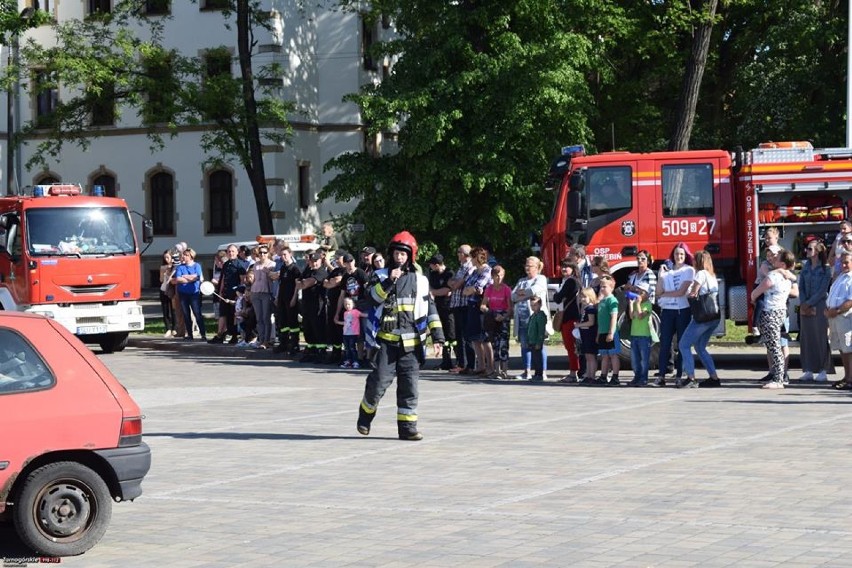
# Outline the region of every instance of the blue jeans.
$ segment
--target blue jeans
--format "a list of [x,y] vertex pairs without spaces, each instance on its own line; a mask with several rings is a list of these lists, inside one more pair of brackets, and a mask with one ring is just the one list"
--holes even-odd
[[649,336],[631,336],[631,361],[635,381],[645,384],[648,382],[649,365],[650,361],[651,339]]
[[694,348],[710,377],[715,377],[717,374],[713,359],[706,349],[712,335],[719,323],[718,320],[702,323],[698,323],[693,320],[689,324],[680,339],[678,345],[682,360],[683,371],[687,377],[694,378],[695,372],[695,362],[691,349]]
[[201,295],[199,291],[193,294],[178,293],[179,299],[184,319],[186,331],[186,337],[193,339],[193,328],[191,314],[194,316],[200,332],[201,338],[206,340],[206,331],[201,308]]
[[[522,360],[524,365],[524,369],[528,370],[532,369],[532,358],[531,347],[527,341],[528,322],[519,322],[518,329],[518,338],[521,349]],[[547,370],[547,354],[546,347],[543,347],[541,351],[542,358],[543,370],[545,373]]]
[[[691,320],[691,312],[689,307],[678,310],[676,309],[663,309],[660,313],[660,342],[659,363],[661,373],[665,373],[666,368],[670,359],[671,355],[673,340],[676,334],[678,338],[682,337]],[[679,352],[675,361],[675,371],[676,376],[682,376],[682,357]]]

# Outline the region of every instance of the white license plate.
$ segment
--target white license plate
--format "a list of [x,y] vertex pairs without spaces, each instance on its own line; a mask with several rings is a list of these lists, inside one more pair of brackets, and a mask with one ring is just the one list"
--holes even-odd
[[107,326],[103,325],[99,325],[97,326],[83,326],[77,327],[76,334],[80,335],[99,334],[107,332]]

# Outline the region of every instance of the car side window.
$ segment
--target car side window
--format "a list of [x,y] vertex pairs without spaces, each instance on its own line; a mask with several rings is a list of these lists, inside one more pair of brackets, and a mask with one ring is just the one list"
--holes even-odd
[[50,370],[41,357],[24,337],[16,331],[8,328],[0,328],[0,395],[46,389],[55,384],[55,378]]

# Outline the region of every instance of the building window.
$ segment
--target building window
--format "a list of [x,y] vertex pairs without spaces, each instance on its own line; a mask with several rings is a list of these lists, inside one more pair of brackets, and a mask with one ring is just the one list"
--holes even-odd
[[663,165],[662,170],[663,214],[667,217],[700,216],[710,217],[714,216],[713,187],[713,166],[709,164],[683,164],[681,165]]
[[37,125],[41,128],[46,128],[51,126],[55,117],[55,112],[59,102],[58,91],[58,87],[53,76],[49,73],[45,71],[36,71],[33,78],[34,86],[33,91],[35,94],[35,111]]
[[230,0],[202,0],[200,3],[201,8],[204,10],[221,10],[230,8]]
[[363,66],[364,70],[373,71],[377,71],[378,69],[375,59],[373,58],[372,51],[376,42],[377,35],[374,23],[362,15],[361,20],[361,49],[363,61]]
[[146,60],[145,64],[147,80],[146,91],[147,99],[143,113],[145,123],[169,123],[173,115],[174,93],[177,89],[173,72],[171,57],[166,53],[160,52]]
[[153,231],[155,235],[175,235],[175,211],[174,178],[171,174],[164,172],[160,172],[150,177],[150,206],[149,210],[154,226]]
[[145,5],[145,15],[166,15],[170,13],[170,0],[146,0]]
[[204,105],[202,109],[205,119],[213,121],[222,121],[230,119],[234,114],[233,104],[234,82],[232,78],[232,58],[231,53],[227,48],[219,47],[207,51],[204,55]]
[[117,194],[116,189],[116,180],[114,176],[107,174],[102,174],[94,179],[92,182],[93,192],[95,186],[101,186],[104,191],[104,196],[109,197],[116,197]]
[[306,164],[301,164],[298,166],[299,172],[298,182],[299,184],[298,188],[299,204],[300,209],[306,210],[310,203],[310,163]]
[[61,182],[57,177],[47,174],[40,177],[36,178],[34,185],[46,185],[57,184]]
[[233,233],[234,204],[233,185],[233,175],[225,170],[217,170],[209,175],[208,182],[208,206],[209,216],[207,233],[212,234]]
[[90,15],[107,14],[111,12],[111,0],[88,0],[88,14]]
[[92,107],[91,124],[94,126],[110,126],[115,124],[115,91],[114,84],[109,83],[102,86],[101,92],[97,94],[92,94]]

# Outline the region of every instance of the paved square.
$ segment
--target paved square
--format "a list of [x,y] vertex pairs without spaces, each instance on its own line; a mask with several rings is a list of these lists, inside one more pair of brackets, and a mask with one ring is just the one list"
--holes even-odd
[[102,358],[121,379],[145,411],[145,438],[153,450],[153,466],[138,502],[114,505],[112,523],[104,539],[85,556],[63,559],[62,565],[91,567],[146,566],[581,566],[670,567],[693,566],[848,566],[852,557],[852,501],[848,491],[852,398],[822,385],[797,386],[781,391],[762,391],[753,385],[762,372],[721,369],[725,389],[632,389],[461,380],[442,372],[426,372],[421,380],[420,426],[425,438],[421,443],[396,440],[394,386],[382,402],[370,437],[356,434],[355,419],[366,373],[304,367],[276,360],[132,349]]

